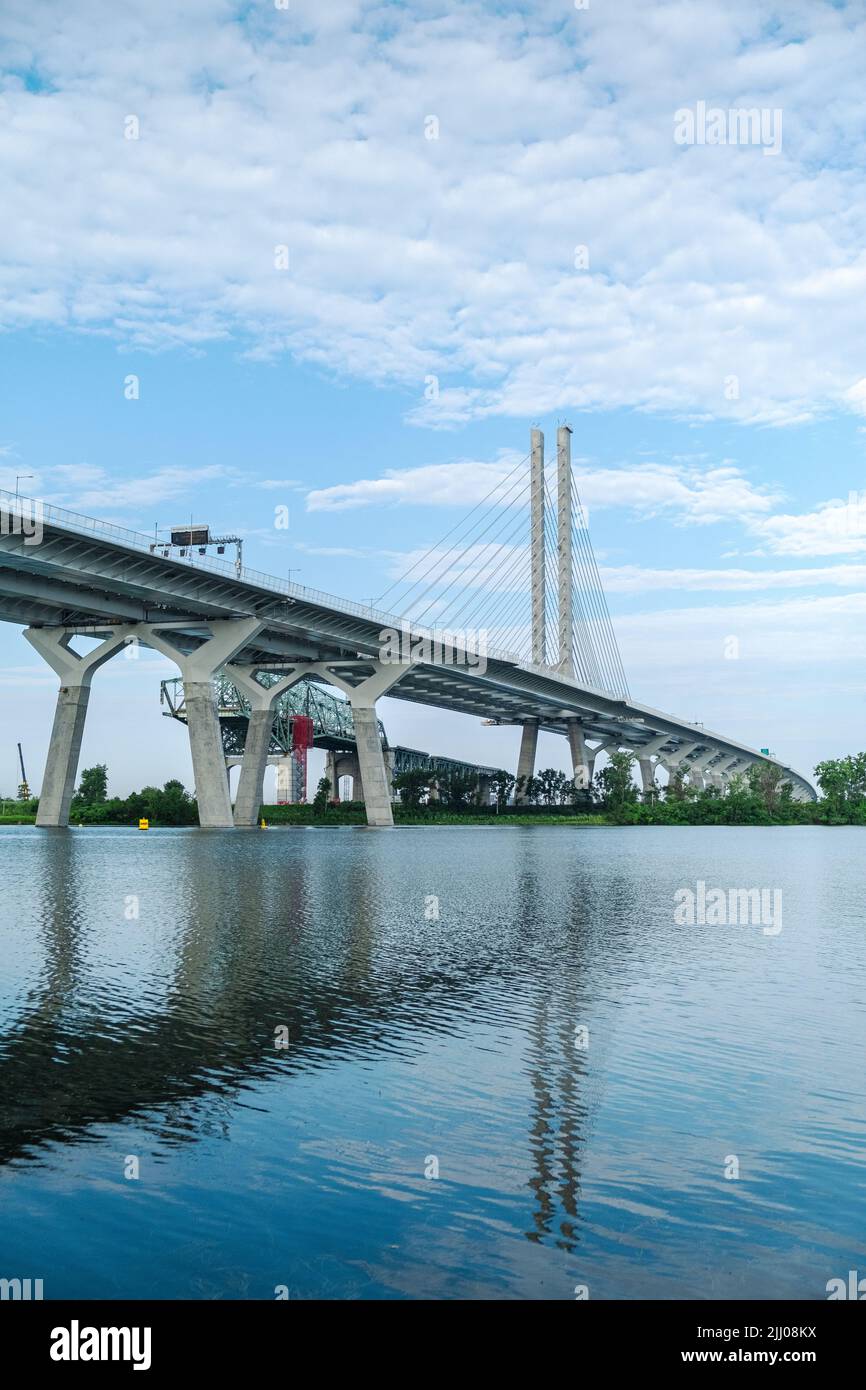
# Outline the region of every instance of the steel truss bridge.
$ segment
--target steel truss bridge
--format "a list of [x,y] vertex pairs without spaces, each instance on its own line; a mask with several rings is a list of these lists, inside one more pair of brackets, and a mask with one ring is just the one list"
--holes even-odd
[[[313,725],[313,746],[332,752],[354,751],[356,743],[351,703],[309,679],[290,688],[276,701],[272,734],[268,748],[269,761],[286,761],[294,753],[293,721],[296,716],[311,718]],[[378,726],[383,748],[389,753],[388,761],[393,777],[408,771],[421,770],[441,779],[456,775],[468,775],[482,781],[493,777],[497,769],[397,745],[390,745],[381,719]],[[215,679],[215,691],[223,748],[227,761],[241,760],[245,749],[251,713],[250,704],[227,676],[220,674]],[[166,715],[186,724],[186,711],[182,679],[178,677],[161,681],[160,699]]]
[[[577,787],[589,785],[598,755],[628,749],[637,759],[645,791],[653,787],[659,769],[698,785],[724,786],[756,763],[774,767],[798,799],[817,799],[809,780],[781,761],[723,734],[638,702],[629,693],[573,477],[568,426],[558,429],[555,468],[545,463],[543,435],[533,429],[530,454],[497,484],[488,498],[381,597],[390,606],[365,605],[280,579],[195,550],[169,553],[147,535],[31,499],[0,492],[0,620],[24,626],[29,642],[55,670],[61,682],[37,816],[39,825],[67,824],[92,679],[99,667],[132,641],[168,656],[180,672],[201,824],[214,827],[257,824],[264,771],[275,734],[275,701],[297,685],[324,684],[341,691],[351,707],[355,753],[370,825],[392,825],[390,780],[376,707],[381,696],[462,712],[486,724],[515,725],[522,731],[517,777],[533,774],[539,730],[567,736]],[[237,801],[232,812],[213,680],[222,673],[249,704]],[[73,643],[84,637],[96,644],[79,651]],[[323,701],[325,695],[301,693],[296,699]]]

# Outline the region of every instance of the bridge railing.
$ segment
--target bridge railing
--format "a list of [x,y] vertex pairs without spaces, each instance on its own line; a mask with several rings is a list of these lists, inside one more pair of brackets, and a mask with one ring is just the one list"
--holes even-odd
[[[221,575],[322,607],[330,608],[350,616],[362,618],[389,628],[400,629],[408,620],[332,594],[295,583],[245,566],[238,575],[234,562],[213,556],[189,553],[183,560],[177,556],[157,556],[172,563]],[[21,512],[24,503],[38,509],[43,522],[77,534],[96,537],[115,542],[144,554],[155,556],[166,543],[144,533],[69,510],[59,506],[19,495],[0,489],[0,509]],[[513,652],[488,647],[484,654],[494,659],[520,665],[520,657]],[[409,624],[412,637],[434,641],[436,637],[435,629]]]

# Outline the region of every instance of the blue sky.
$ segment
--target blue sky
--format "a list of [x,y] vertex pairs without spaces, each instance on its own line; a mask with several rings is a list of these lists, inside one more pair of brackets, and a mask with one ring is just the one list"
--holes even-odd
[[[863,140],[866,105],[857,57],[866,34],[864,7],[822,4],[565,5],[309,4],[114,6],[93,1],[67,9],[11,3],[0,51],[0,168],[9,215],[0,229],[0,485],[34,473],[21,491],[146,530],[190,517],[245,534],[248,564],[356,599],[379,595],[419,549],[436,542],[500,472],[527,453],[529,425],[573,424],[576,472],[633,696],[774,752],[807,773],[818,759],[861,748],[866,519],[848,497],[865,489],[866,400]],[[115,790],[190,772],[182,731],[159,717],[158,681],[170,668],[158,659],[109,664],[96,679],[83,763],[108,760]],[[56,684],[13,628],[0,630],[6,751],[0,750],[0,793],[13,790],[15,741],[22,738],[38,783]],[[392,740],[492,762],[514,761],[517,733],[387,700],[382,709]],[[699,103],[781,111],[782,147],[676,145],[674,113]],[[541,758],[565,766],[565,742],[549,737]],[[290,507],[289,532],[274,529],[274,507]],[[139,399],[124,398],[127,375],[139,377]]]

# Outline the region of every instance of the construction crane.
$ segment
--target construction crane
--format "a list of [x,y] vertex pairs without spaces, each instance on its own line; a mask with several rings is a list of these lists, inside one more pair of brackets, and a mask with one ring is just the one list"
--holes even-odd
[[17,746],[18,750],[18,755],[21,772],[21,781],[18,788],[18,799],[24,801],[32,799],[30,790],[26,775],[23,759],[22,746],[20,741]]

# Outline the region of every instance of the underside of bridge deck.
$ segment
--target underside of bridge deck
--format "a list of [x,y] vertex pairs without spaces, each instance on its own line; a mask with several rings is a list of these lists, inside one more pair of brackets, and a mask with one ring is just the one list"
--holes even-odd
[[[158,552],[148,537],[39,503],[31,503],[38,524],[31,534],[19,522],[23,500],[0,493],[0,620],[20,625],[61,679],[39,816],[40,825],[66,824],[93,673],[127,643],[136,641],[168,655],[181,672],[202,826],[227,827],[234,824],[213,681],[230,663],[262,689],[261,707],[270,713],[274,680],[284,689],[311,678],[341,690],[350,708],[370,825],[392,825],[390,786],[375,707],[383,695],[467,714],[492,725],[515,725],[523,728],[522,772],[532,771],[538,730],[568,736],[576,781],[585,786],[599,752],[625,748],[637,755],[645,783],[659,766],[711,782],[725,782],[757,761],[776,762],[755,749],[617,694],[577,681],[567,663],[547,666],[494,647],[483,652],[458,643],[430,649],[430,630],[374,609],[245,569],[239,576],[230,563],[208,556],[170,557]],[[783,764],[777,764],[798,799],[816,798],[807,780]],[[385,634],[400,628],[409,636],[398,659],[383,658]],[[256,753],[258,770],[267,758],[266,720]],[[100,645],[76,656],[73,638],[94,639]],[[251,806],[261,779],[257,770],[245,793]]]

